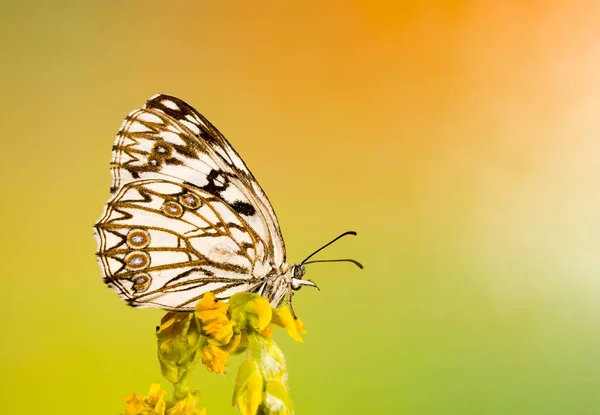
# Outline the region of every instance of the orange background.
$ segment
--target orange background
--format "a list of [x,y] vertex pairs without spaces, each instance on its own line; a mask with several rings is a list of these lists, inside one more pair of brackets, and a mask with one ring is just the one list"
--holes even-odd
[[[596,2],[473,1],[421,2],[346,1],[312,2],[220,2],[144,1],[62,2],[27,1],[1,3],[1,89],[2,264],[0,394],[4,413],[117,413],[125,408],[120,398],[134,391],[143,393],[160,378],[153,333],[161,311],[129,309],[101,284],[91,229],[108,197],[110,148],[123,117],[158,91],[175,95],[195,106],[229,138],[265,189],[278,213],[292,264],[343,230],[354,229],[360,233],[321,253],[322,258],[353,257],[366,264],[363,272],[346,265],[313,265],[306,270],[322,291],[302,290],[294,306],[309,330],[304,346],[278,335],[287,357],[291,392],[298,414],[365,413],[448,414],[590,414],[600,412],[600,325],[600,258],[600,140],[600,5]],[[198,368],[192,379],[209,414],[235,413],[230,401],[238,358],[225,378]]]

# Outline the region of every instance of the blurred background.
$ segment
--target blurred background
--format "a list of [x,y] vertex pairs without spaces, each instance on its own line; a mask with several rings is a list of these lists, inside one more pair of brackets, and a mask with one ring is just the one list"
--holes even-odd
[[[101,281],[91,230],[109,196],[109,164],[114,136],[125,115],[157,92],[175,94],[197,108],[228,137],[265,189],[278,214],[292,264],[344,230],[354,229],[360,233],[322,252],[321,258],[351,257],[365,263],[363,272],[347,264],[313,265],[306,270],[322,291],[305,289],[296,296],[295,308],[309,329],[303,345],[294,343],[280,330],[275,336],[287,356],[291,392],[297,414],[600,414],[600,162],[600,6],[599,2],[525,1],[341,1],[307,2],[175,1],[2,2],[0,11],[1,153],[2,298],[0,302],[0,395],[4,414],[116,414],[124,411],[123,397],[133,392],[146,394],[151,382],[161,382],[154,333],[162,311],[129,309]],[[191,380],[209,414],[234,414],[231,398],[239,357],[224,377],[198,367]]]

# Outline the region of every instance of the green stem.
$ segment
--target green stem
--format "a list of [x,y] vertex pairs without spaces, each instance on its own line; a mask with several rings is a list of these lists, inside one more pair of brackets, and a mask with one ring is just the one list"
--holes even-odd
[[173,384],[174,389],[173,392],[173,397],[172,402],[174,403],[184,399],[187,397],[186,389],[187,387],[187,380],[189,376],[190,371],[186,369],[183,374],[180,378],[178,382]]

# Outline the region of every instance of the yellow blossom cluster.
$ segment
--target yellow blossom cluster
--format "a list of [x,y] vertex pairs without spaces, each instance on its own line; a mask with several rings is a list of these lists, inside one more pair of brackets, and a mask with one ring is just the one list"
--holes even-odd
[[164,393],[158,385],[153,385],[148,398],[134,394],[127,398],[127,415],[198,415],[204,412],[195,412],[195,403],[187,385],[187,379],[197,361],[201,360],[208,370],[220,374],[225,373],[230,355],[245,353],[247,357],[238,370],[233,402],[243,415],[293,414],[292,403],[287,390],[287,371],[283,353],[272,339],[272,324],[284,327],[293,339],[302,343],[302,336],[306,331],[301,321],[286,308],[274,309],[264,297],[253,293],[237,293],[230,298],[228,303],[217,300],[213,292],[208,292],[196,305],[195,312],[171,312],[166,314],[157,330],[158,354],[162,375],[174,385],[173,406],[164,400]]
[[233,403],[243,415],[272,414],[293,414],[293,409],[286,385],[287,372],[284,356],[281,350],[272,339],[272,331],[269,325],[274,324],[285,328],[290,336],[298,342],[303,342],[301,335],[306,332],[301,321],[293,316],[287,308],[273,309],[267,300],[257,294],[247,293],[234,294],[228,303],[217,301],[213,293],[209,293],[197,304],[195,315],[201,323],[201,333],[207,337],[207,342],[202,349],[202,362],[208,369],[217,373],[224,373],[229,355],[246,352],[246,360],[239,368],[233,399]]
[[195,400],[192,394],[188,391],[187,396],[183,399],[177,402],[171,403],[164,399],[166,392],[161,389],[159,384],[152,384],[148,396],[139,395],[134,393],[124,399],[127,405],[125,415],[206,415],[206,410],[197,411]]
[[197,318],[201,323],[201,333],[207,336],[207,343],[202,349],[202,362],[210,370],[216,373],[224,373],[229,355],[243,352],[248,348],[249,335],[257,334],[270,339],[272,335],[272,331],[268,324],[272,323],[285,328],[290,336],[301,344],[303,340],[300,335],[306,332],[300,319],[293,317],[287,308],[273,309],[264,297],[251,293],[238,293],[231,297],[229,303],[217,301],[213,293],[209,292],[197,304],[195,314]]

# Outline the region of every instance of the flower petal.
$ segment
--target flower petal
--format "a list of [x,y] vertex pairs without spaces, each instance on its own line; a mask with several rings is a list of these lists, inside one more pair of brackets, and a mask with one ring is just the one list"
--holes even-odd
[[216,373],[221,374],[225,373],[225,369],[227,365],[228,359],[228,353],[216,346],[211,344],[208,344],[202,348],[202,363],[211,371]]
[[205,412],[204,408],[200,413],[196,410],[196,404],[191,394],[189,394],[186,398],[178,402],[171,408],[167,411],[167,415],[198,415]]
[[225,322],[219,321],[214,321],[204,325],[203,328],[203,332],[215,343],[221,345],[225,345],[229,343],[233,335],[233,327],[234,323],[226,320]]
[[294,318],[288,308],[280,308],[278,309],[273,309],[273,314],[272,323],[273,323],[285,328],[289,336],[293,339],[300,343],[303,343],[303,340],[299,333],[306,333],[302,322],[298,318]]
[[144,413],[148,409],[144,403],[144,397],[134,393],[123,399],[127,404],[125,411],[125,415],[136,415]]
[[153,405],[155,405],[165,396],[166,392],[162,390],[161,389],[160,384],[152,384],[149,391],[147,401]]

